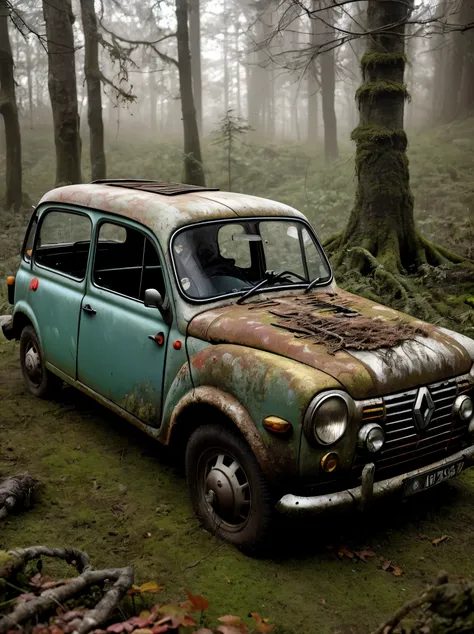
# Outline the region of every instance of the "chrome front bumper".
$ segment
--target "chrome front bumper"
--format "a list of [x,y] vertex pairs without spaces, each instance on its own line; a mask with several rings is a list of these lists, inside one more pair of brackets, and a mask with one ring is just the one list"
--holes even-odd
[[422,468],[405,473],[398,476],[374,483],[375,468],[373,463],[369,463],[364,467],[361,486],[334,493],[311,497],[297,496],[290,494],[284,495],[276,505],[276,509],[283,514],[291,515],[308,514],[318,514],[333,510],[346,511],[356,508],[363,510],[369,506],[370,502],[393,494],[402,489],[404,482],[407,478],[425,473],[456,460],[464,458],[465,462],[464,470],[474,465],[474,445],[444,459]]

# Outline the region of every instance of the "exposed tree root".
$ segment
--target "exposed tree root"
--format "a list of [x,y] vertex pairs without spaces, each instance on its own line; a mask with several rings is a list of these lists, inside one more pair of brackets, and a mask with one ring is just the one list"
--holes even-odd
[[[474,585],[465,581],[457,581],[449,580],[446,574],[441,574],[436,585],[430,587],[418,597],[405,603],[400,609],[376,630],[373,634],[392,634],[392,632],[402,632],[406,634],[464,634],[474,631]],[[401,623],[403,619],[414,612],[419,611],[420,608],[424,608],[422,612],[418,614],[414,624],[402,627]]]
[[0,575],[7,577],[24,568],[29,561],[44,556],[59,558],[76,567],[80,574],[74,578],[64,580],[47,589],[43,590],[40,595],[30,600],[24,600],[17,604],[13,611],[0,619],[0,634],[7,632],[52,612],[69,600],[82,594],[92,586],[112,582],[114,583],[105,593],[103,597],[94,608],[82,614],[78,613],[68,624],[68,631],[72,634],[87,634],[109,619],[121,599],[133,585],[134,579],[134,571],[131,567],[94,570],[86,553],[74,548],[49,548],[41,545],[29,548],[16,550],[8,552],[8,558]]
[[27,472],[24,473],[7,479],[0,484],[0,520],[4,519],[16,508],[29,506],[32,493],[38,482]]
[[453,253],[441,246],[432,243],[420,235],[417,235],[418,249],[418,260],[413,270],[408,274],[390,251],[390,244],[385,244],[385,251],[375,253],[374,245],[369,238],[363,245],[347,245],[345,233],[331,236],[324,245],[331,259],[337,280],[342,286],[356,293],[360,293],[373,300],[387,303],[394,308],[411,314],[433,323],[460,326],[462,330],[466,325],[466,333],[472,335],[474,323],[474,314],[467,299],[459,302],[466,307],[453,312],[452,302],[447,301],[446,295],[474,295],[474,262]]

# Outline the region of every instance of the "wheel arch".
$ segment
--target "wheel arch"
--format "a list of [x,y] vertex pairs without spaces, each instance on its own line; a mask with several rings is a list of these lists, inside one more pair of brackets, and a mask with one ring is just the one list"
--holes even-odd
[[203,424],[203,419],[207,418],[237,431],[246,441],[256,458],[263,472],[271,479],[275,475],[271,455],[247,410],[234,396],[216,387],[200,386],[192,390],[182,397],[174,409],[169,423],[166,428],[162,441],[182,455],[188,439],[196,428]]
[[13,318],[13,324],[12,328],[13,332],[13,338],[19,340],[23,330],[26,326],[31,325],[34,329],[41,343],[41,336],[38,329],[36,321],[32,315],[21,309],[15,311]]

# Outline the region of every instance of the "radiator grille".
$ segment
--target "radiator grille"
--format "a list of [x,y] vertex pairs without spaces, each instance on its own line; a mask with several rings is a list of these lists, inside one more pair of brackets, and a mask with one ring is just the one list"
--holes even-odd
[[[385,419],[382,423],[386,436],[386,441],[382,450],[375,460],[377,480],[406,472],[439,460],[461,449],[469,424],[458,419],[453,419],[451,413],[455,398],[461,392],[467,390],[468,385],[460,385],[454,378],[427,386],[436,408],[430,422],[425,430],[418,431],[413,416],[413,411],[418,392],[418,388],[384,397]],[[355,457],[354,468],[358,476],[368,457],[360,455]]]

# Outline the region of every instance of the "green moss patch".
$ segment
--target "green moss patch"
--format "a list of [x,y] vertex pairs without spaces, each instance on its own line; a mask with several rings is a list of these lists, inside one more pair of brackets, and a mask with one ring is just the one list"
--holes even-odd
[[387,95],[400,94],[405,99],[409,100],[410,96],[406,85],[399,82],[388,80],[381,80],[374,82],[368,82],[361,85],[356,92],[356,98],[359,102],[362,99],[374,99]]
[[360,63],[362,68],[374,68],[377,66],[396,66],[403,67],[407,62],[407,58],[406,54],[402,52],[385,53],[375,52],[365,52],[362,57]]

